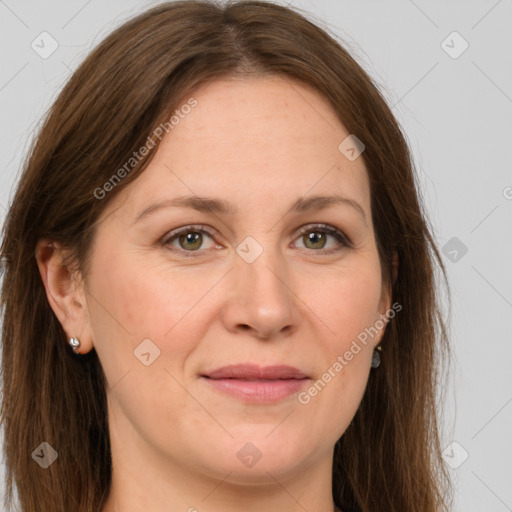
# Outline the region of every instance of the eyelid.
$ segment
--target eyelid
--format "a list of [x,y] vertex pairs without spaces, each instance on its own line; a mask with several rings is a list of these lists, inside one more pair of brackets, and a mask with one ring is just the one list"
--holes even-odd
[[[336,238],[342,247],[331,249],[305,249],[306,251],[318,254],[332,254],[337,252],[344,248],[352,248],[353,245],[349,237],[340,229],[328,224],[322,223],[311,223],[300,227],[296,232],[297,235],[294,240],[300,235],[316,230],[322,231]],[[192,224],[177,228],[166,234],[160,243],[165,247],[177,236],[183,233],[192,232],[206,232],[216,243],[216,230],[206,225],[201,225]],[[183,249],[173,247],[168,250],[187,255],[184,257],[192,257],[199,256],[209,249],[191,251],[187,251]]]

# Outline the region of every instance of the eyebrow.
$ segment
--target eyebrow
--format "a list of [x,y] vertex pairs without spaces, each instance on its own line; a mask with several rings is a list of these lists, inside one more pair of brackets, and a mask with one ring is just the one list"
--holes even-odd
[[[203,197],[195,195],[190,196],[181,196],[171,199],[163,200],[150,205],[140,212],[135,219],[134,224],[149,216],[151,214],[164,208],[175,207],[182,207],[191,208],[200,212],[228,215],[236,215],[238,211],[234,205],[226,201],[211,197]],[[346,205],[351,207],[357,211],[362,217],[366,225],[367,223],[366,213],[359,203],[352,199],[336,195],[324,196],[320,195],[314,196],[300,197],[293,203],[288,212],[301,213],[316,210],[325,209],[333,205]]]

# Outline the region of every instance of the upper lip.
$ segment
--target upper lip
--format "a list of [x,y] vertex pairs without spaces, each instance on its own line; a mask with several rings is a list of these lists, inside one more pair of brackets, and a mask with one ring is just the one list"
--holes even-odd
[[298,369],[287,365],[261,366],[249,364],[236,364],[225,366],[210,372],[201,375],[203,376],[214,379],[267,380],[302,379],[308,378],[308,376]]

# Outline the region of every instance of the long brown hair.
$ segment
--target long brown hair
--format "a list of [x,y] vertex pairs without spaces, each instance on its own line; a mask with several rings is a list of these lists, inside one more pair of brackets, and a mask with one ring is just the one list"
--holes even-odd
[[[422,204],[410,151],[399,125],[374,82],[336,38],[297,10],[264,1],[213,2],[188,0],[160,4],[123,24],[104,40],[77,69],[52,106],[28,156],[4,226],[1,252],[5,265],[1,302],[4,314],[2,344],[4,455],[7,469],[5,507],[11,507],[14,485],[23,512],[58,510],[71,512],[100,511],[110,490],[112,466],[107,418],[105,376],[95,350],[79,357],[70,350],[63,329],[48,302],[35,257],[36,242],[45,237],[67,247],[80,272],[86,277],[96,221],[107,204],[145,169],[156,151],[151,151],[100,200],[96,193],[147,139],[159,125],[166,122],[183,97],[196,86],[230,76],[278,75],[308,84],[329,101],[345,128],[365,144],[363,156],[370,180],[371,205],[383,282],[403,310],[390,321],[382,339],[381,366],[370,374],[366,391],[355,417],[334,448],[333,495],[337,506],[365,511],[435,512],[448,511],[452,485],[441,455],[437,394],[445,365],[450,357],[446,323],[442,316],[436,280],[436,263],[447,283],[446,273]],[[58,460],[46,469],[35,463],[33,452],[45,441],[58,452]],[[399,255],[398,273],[393,281],[393,250]]]

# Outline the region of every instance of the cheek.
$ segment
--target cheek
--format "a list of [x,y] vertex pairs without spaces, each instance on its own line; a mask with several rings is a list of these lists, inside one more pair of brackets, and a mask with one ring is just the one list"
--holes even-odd
[[[197,330],[202,325],[191,306],[199,301],[205,291],[182,287],[186,279],[170,272],[166,273],[141,261],[120,256],[114,259],[97,259],[90,280],[90,293],[91,322],[94,329],[94,343],[106,375],[108,384],[116,401],[110,408],[114,411],[123,410],[117,421],[122,422],[125,415],[129,417],[131,423],[151,432],[151,438],[156,439],[163,426],[176,422],[175,411],[190,410],[191,404],[179,383],[183,381],[181,371],[188,355],[193,351],[200,334]],[[139,358],[148,351],[150,364],[146,366]],[[116,428],[129,428],[120,424]],[[152,417],[150,424],[145,421]]]
[[380,270],[379,265],[367,264],[336,274],[320,292],[310,296],[309,306],[319,317],[322,332],[328,333],[320,338],[321,348],[317,345],[317,349],[322,355],[315,381],[302,397],[302,403],[309,407],[325,420],[326,412],[335,434],[345,429],[355,413],[366,388],[370,367],[370,361],[375,341],[371,337],[377,333],[372,329],[379,317],[379,306],[381,293]]
[[95,335],[94,343],[98,345],[104,356],[110,360],[115,353],[116,360],[124,360],[114,363],[120,367],[131,367],[134,359],[133,352],[144,340],[149,339],[154,343],[162,355],[172,350],[172,358],[162,357],[179,365],[194,348],[196,341],[202,338],[201,331],[208,323],[206,318],[200,319],[199,315],[204,316],[201,300],[205,294],[215,283],[215,277],[198,280],[192,273],[185,271],[171,271],[168,267],[152,263],[150,259],[128,252],[106,250],[104,255],[98,255],[95,261],[90,281],[91,298],[90,305],[92,311],[91,320]]
[[[351,271],[337,279],[333,279],[323,293],[316,296],[318,306],[316,306],[321,312],[320,317],[329,328],[331,336],[328,336],[330,348],[338,352],[348,350],[353,340],[364,339],[364,335],[375,323],[379,318],[379,307],[381,295],[381,287],[379,269],[370,268],[366,270]],[[371,342],[370,335],[366,341]],[[363,349],[364,344],[360,343]]]

